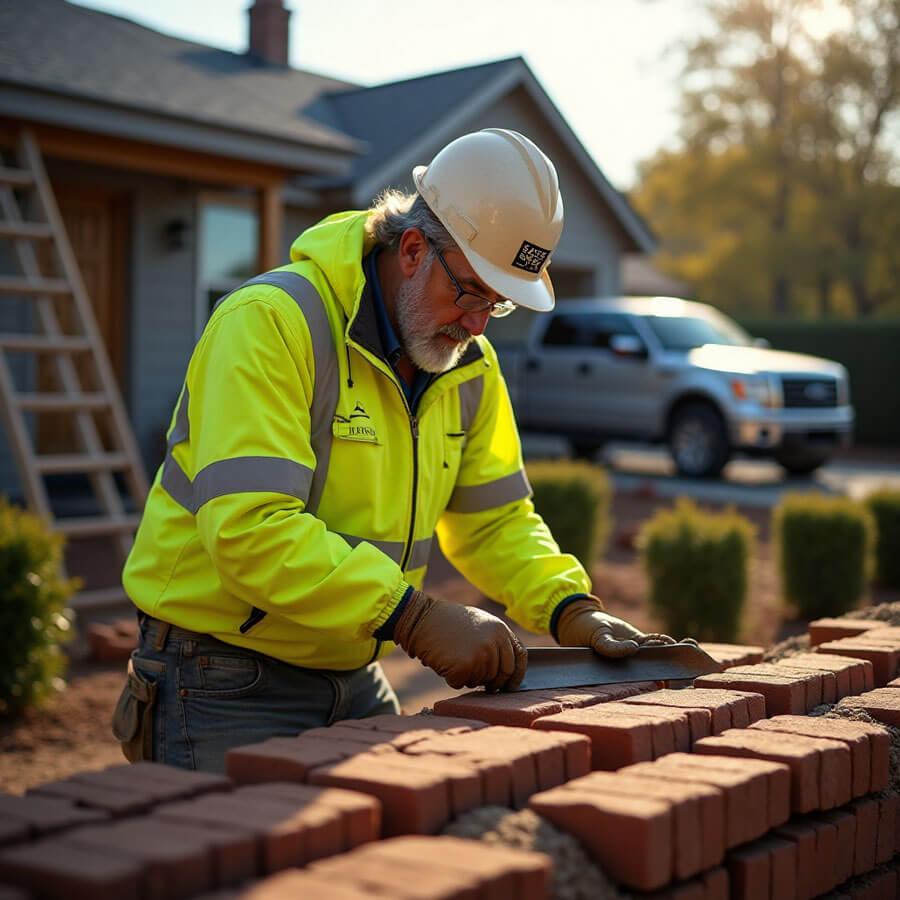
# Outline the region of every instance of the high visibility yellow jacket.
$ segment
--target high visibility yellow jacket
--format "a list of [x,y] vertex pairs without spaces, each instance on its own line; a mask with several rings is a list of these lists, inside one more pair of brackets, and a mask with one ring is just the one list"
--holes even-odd
[[236,290],[217,306],[193,353],[169,431],[166,459],[156,475],[123,577],[127,593],[140,609],[167,622],[301,666],[344,670],[360,667],[394,647],[373,637],[411,586],[421,586],[434,533],[449,560],[487,595],[506,605],[510,617],[532,631],[547,633],[552,611],[563,597],[591,591],[588,576],[573,556],[562,554],[532,506],[512,409],[493,349],[483,336],[472,342],[459,364],[430,382],[413,417],[395,372],[385,360],[361,260],[371,247],[365,232],[366,212],[335,214],[300,235],[291,249],[292,263]]

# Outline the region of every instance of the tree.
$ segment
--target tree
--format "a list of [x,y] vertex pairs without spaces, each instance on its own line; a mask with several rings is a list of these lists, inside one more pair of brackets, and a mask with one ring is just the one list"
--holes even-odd
[[843,0],[847,26],[820,40],[811,30],[817,10],[825,0],[705,0],[711,30],[686,45],[682,101],[682,151],[659,154],[642,165],[634,202],[664,240],[659,265],[677,277],[691,281],[699,292],[737,311],[868,314],[900,301],[897,277],[900,224],[896,210],[900,160],[890,132],[900,126],[900,0]]

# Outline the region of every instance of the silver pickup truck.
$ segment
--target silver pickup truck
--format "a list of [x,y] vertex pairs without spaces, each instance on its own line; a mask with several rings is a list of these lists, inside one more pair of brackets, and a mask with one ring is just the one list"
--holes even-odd
[[523,343],[492,334],[521,428],[567,436],[578,455],[591,455],[609,438],[667,443],[679,473],[700,478],[717,476],[734,452],[773,457],[791,474],[808,474],[828,459],[837,447],[850,443],[854,421],[847,371],[841,364],[821,358],[770,349],[765,341],[754,340],[732,320],[706,304],[659,296],[561,301],[553,312],[535,316]]

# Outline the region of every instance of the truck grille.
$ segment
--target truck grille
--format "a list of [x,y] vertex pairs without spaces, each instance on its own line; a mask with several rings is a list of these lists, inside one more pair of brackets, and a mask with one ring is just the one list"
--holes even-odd
[[782,378],[782,387],[785,407],[837,407],[837,383],[835,379],[823,378]]

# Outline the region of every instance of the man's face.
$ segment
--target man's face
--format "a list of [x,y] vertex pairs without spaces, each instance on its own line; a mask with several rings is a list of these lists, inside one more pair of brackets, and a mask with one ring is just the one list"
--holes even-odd
[[[438,259],[435,250],[428,252],[427,248],[414,274],[401,284],[395,296],[397,318],[401,341],[408,356],[418,368],[435,374],[450,370],[459,360],[474,336],[484,332],[491,310],[476,312],[464,310],[455,304],[457,289]],[[445,262],[462,288],[491,300],[502,299],[479,279],[458,249],[453,248],[442,252]]]

